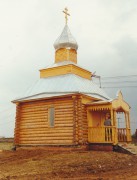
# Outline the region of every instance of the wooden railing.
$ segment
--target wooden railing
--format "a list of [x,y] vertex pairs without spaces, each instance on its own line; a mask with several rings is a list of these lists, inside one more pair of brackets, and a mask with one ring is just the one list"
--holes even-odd
[[108,127],[89,127],[88,132],[89,130],[88,135],[88,141],[92,143],[114,143],[116,140],[116,132],[117,134],[116,129],[116,127],[110,126],[106,126]]
[[126,142],[127,140],[127,135],[126,128],[119,128],[117,129],[118,133],[118,141],[121,142]]
[[130,142],[131,140],[131,136],[130,129],[122,128],[115,129],[117,128],[113,126],[108,126],[106,127],[89,127],[88,130],[88,141],[91,143],[110,143],[117,144],[119,142]]
[[118,133],[118,141],[121,142],[130,142],[131,140],[131,134],[130,129],[123,128],[119,128],[117,129]]

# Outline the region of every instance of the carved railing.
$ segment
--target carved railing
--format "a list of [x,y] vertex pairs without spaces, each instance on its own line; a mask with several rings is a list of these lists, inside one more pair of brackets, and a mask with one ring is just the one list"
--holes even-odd
[[89,127],[88,130],[88,141],[92,143],[113,143],[117,141],[116,136],[117,136],[116,127],[110,126],[106,126],[108,127]]

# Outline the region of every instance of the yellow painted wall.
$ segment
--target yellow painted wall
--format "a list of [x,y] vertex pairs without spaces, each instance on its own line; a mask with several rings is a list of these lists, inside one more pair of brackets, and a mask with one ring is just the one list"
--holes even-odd
[[105,117],[105,115],[100,111],[101,112],[95,111],[97,112],[89,111],[87,112],[88,116],[88,123],[89,127],[102,127],[104,123]]
[[101,113],[97,112],[92,112],[92,123],[93,127],[100,126],[101,126]]

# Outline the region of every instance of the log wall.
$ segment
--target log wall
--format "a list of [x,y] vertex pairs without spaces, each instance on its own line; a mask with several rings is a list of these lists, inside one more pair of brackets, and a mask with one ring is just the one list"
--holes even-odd
[[[62,145],[73,144],[74,142],[73,134],[74,134],[73,120],[74,122],[73,113],[74,115],[73,108],[73,102],[72,98],[65,98],[61,99],[62,98],[59,99],[30,102],[21,103],[17,105],[16,114],[15,138],[14,141],[15,141],[15,145],[44,145],[42,144],[51,145],[57,145],[55,144]],[[48,114],[48,110],[51,106],[55,108],[55,122],[54,127],[49,127]]]
[[87,114],[87,110],[85,104],[82,104],[82,113],[83,127],[83,142],[84,144],[88,142],[88,123]]
[[[82,104],[82,97],[77,95],[78,96],[65,97],[47,100],[39,100],[31,102],[23,102],[19,104],[17,104],[16,109],[16,118],[15,133],[15,137],[14,139],[15,145],[72,145],[85,144],[88,140],[88,128],[87,115],[86,108],[84,104]],[[48,114],[50,106],[55,108],[55,116],[54,127],[50,127]]]
[[82,96],[76,96],[74,101],[75,103],[74,102],[75,116],[75,140],[76,144],[86,144],[88,141],[88,127],[87,114],[86,107],[83,103],[82,105]]

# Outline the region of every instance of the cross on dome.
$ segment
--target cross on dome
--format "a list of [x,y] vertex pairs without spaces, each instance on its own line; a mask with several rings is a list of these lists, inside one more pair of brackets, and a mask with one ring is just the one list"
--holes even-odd
[[64,15],[65,13],[66,25],[68,21],[68,16],[70,16],[70,14],[68,12],[67,6],[63,11]]

